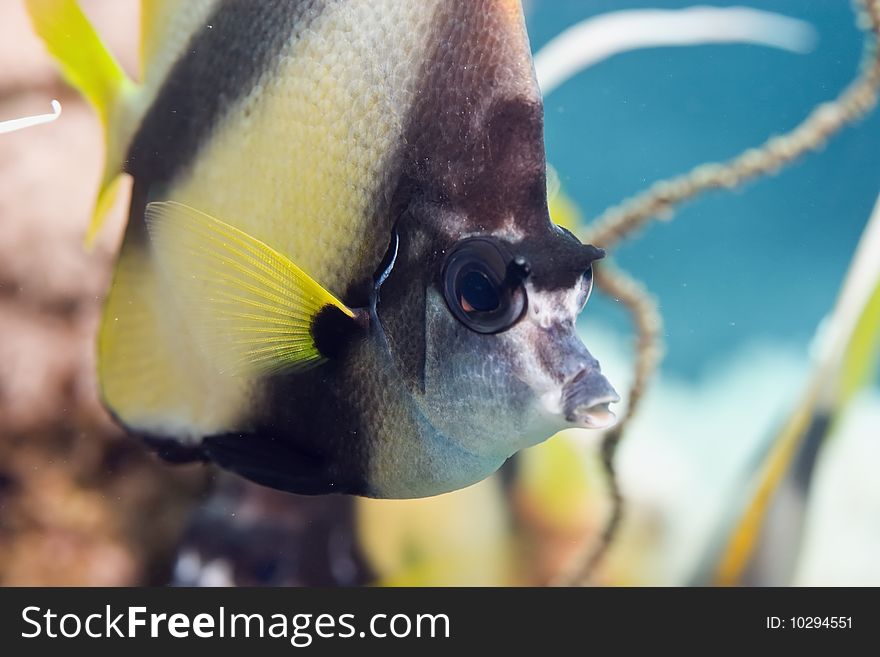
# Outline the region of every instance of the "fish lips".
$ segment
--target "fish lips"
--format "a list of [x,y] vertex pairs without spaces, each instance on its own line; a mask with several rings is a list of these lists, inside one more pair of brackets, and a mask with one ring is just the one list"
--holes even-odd
[[620,402],[620,397],[611,384],[598,368],[589,367],[582,370],[563,386],[562,395],[563,412],[567,421],[581,427],[596,429],[604,429],[613,426],[618,421],[615,414],[610,408],[610,404]]

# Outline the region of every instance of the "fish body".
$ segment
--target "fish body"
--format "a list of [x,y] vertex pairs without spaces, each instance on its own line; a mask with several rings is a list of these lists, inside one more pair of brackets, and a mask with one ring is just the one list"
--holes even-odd
[[519,0],[295,0],[169,0],[143,3],[144,71],[139,85],[121,78],[109,55],[101,52],[73,1],[27,0],[35,23],[71,80],[88,76],[63,38],[87,40],[108,73],[90,97],[107,125],[108,157],[94,228],[122,171],[134,178],[130,216],[99,335],[99,372],[105,404],[122,424],[172,459],[206,458],[264,485],[300,493],[342,492],[378,497],[421,497],[468,486],[493,472],[514,452],[571,425],[602,426],[614,419],[607,406],[618,398],[574,330],[575,320],[590,294],[592,263],[603,255],[551,223],[547,209],[542,107]]

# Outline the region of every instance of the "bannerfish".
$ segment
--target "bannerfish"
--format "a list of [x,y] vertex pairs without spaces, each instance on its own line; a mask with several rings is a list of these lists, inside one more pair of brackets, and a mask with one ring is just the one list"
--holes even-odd
[[109,53],[74,0],[26,0],[33,23],[65,74],[97,109],[106,131],[107,160],[90,235],[94,235],[123,172],[134,178],[129,218],[98,336],[98,371],[103,401],[118,422],[170,460],[208,460],[266,486],[303,494],[344,493],[387,498],[425,497],[470,485],[493,473],[510,455],[567,427],[606,427],[618,396],[575,331],[575,323],[592,290],[592,264],[604,254],[553,224],[548,213],[542,99],[535,78],[522,8],[518,0],[150,0],[142,2],[142,81],[132,82]]

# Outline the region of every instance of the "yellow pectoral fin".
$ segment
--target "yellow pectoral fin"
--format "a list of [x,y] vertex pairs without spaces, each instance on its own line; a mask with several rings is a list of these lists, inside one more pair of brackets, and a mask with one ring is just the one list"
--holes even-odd
[[235,227],[190,207],[174,202],[148,204],[146,218],[157,267],[166,280],[166,288],[177,296],[179,309],[199,346],[220,371],[235,374],[264,374],[312,365],[322,360],[311,329],[320,312],[331,305],[353,320],[355,313],[318,284],[285,256]]

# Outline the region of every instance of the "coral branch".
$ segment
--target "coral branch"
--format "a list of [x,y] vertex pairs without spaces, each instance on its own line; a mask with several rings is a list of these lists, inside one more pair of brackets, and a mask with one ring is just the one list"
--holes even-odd
[[626,411],[614,430],[621,431],[636,411],[641,400],[645,389],[661,360],[663,355],[662,340],[662,319],[657,302],[643,285],[618,268],[610,260],[596,267],[595,281],[599,289],[625,306],[631,315],[637,333],[635,374]]
[[614,465],[615,452],[627,425],[637,410],[644,393],[662,358],[662,318],[656,301],[643,285],[618,268],[611,262],[604,262],[595,269],[595,282],[604,293],[622,303],[629,312],[636,330],[636,353],[635,376],[630,389],[628,405],[618,424],[604,435],[602,445],[602,461],[606,476],[611,504],[611,511],[602,534],[596,545],[592,546],[574,562],[574,566],[555,581],[556,585],[579,585],[587,581],[607,551],[618,529],[623,516],[623,501]]
[[877,44],[880,34],[880,0],[861,0],[874,37],[868,47],[869,57],[858,78],[835,100],[817,106],[802,123],[787,134],[771,138],[758,148],[749,149],[737,157],[724,163],[703,164],[685,175],[657,183],[646,191],[604,213],[584,231],[583,240],[611,249],[624,238],[632,235],[653,218],[669,219],[674,207],[708,190],[720,188],[733,188],[759,176],[773,173],[807,153],[822,148],[832,136],[870,111],[876,105],[880,83],[880,49]]

